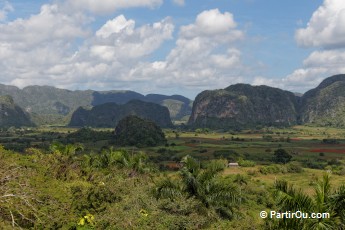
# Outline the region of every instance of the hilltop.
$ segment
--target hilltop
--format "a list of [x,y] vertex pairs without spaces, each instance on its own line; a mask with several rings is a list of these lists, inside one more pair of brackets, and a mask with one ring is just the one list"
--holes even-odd
[[153,102],[168,107],[170,115],[172,120],[179,120],[191,113],[192,101],[185,97],[178,95],[169,96],[157,94],[150,94],[145,96],[139,93],[132,91],[117,90],[105,91],[83,90],[78,90],[74,91],[47,86],[28,86],[22,89],[16,88],[18,87],[0,84],[0,95],[10,95],[16,103],[28,113],[36,124],[68,124],[69,121],[74,111],[80,107],[91,107],[110,102],[120,104],[124,104],[134,99],[149,102]]
[[12,97],[7,95],[8,96],[0,96],[0,126],[3,127],[9,127],[13,126],[15,127],[28,126],[32,126],[35,125],[31,122],[30,118],[27,113],[24,112],[19,106],[15,104]]
[[250,128],[260,126],[289,126],[297,124],[310,124],[322,126],[345,127],[345,74],[330,77],[321,82],[320,85],[302,95],[267,86],[253,86],[246,84],[240,84],[232,85],[224,89],[203,91],[196,97],[188,124],[194,128],[206,128],[223,129]]
[[80,107],[73,113],[69,126],[80,127],[88,126],[93,127],[115,127],[120,120],[127,116],[132,115],[136,115],[142,118],[150,120],[154,122],[158,125],[162,127],[174,127],[170,119],[169,112],[168,108],[154,103],[149,102],[145,102],[138,100],[132,100],[125,104],[107,103],[95,106],[91,109]]

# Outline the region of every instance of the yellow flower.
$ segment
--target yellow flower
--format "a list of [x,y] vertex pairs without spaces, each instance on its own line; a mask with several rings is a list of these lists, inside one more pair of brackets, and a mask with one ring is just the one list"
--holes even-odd
[[92,214],[88,214],[85,216],[84,217],[87,221],[88,223],[92,223],[94,219],[94,216]]
[[81,218],[78,223],[78,225],[82,225],[81,226],[85,225],[85,219],[83,218]]
[[148,216],[148,212],[146,210],[142,209],[138,212],[141,214],[141,215],[147,217]]

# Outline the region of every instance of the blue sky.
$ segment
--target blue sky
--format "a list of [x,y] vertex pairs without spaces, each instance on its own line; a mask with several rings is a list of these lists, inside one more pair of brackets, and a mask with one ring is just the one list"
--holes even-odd
[[265,0],[117,0],[73,0],[39,1],[0,0],[0,69],[0,83],[14,85],[22,88],[28,85],[52,85],[60,88],[105,90],[116,89],[129,89],[145,94],[150,93],[179,94],[194,98],[201,90],[223,88],[235,83],[264,84],[302,93],[319,84],[321,80],[334,74],[345,73],[345,28],[345,0],[298,0],[287,1]]

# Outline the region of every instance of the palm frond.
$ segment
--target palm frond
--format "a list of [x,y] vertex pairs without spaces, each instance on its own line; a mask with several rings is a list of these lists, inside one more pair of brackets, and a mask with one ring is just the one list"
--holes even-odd
[[165,178],[157,183],[153,192],[154,195],[156,199],[161,199],[161,198],[165,199],[166,198],[172,200],[173,200],[177,197],[182,195],[181,187],[179,183],[169,178]]
[[318,210],[318,211],[322,211],[325,210],[326,207],[325,206],[329,199],[331,190],[330,181],[330,177],[329,173],[325,173],[322,180],[317,182],[315,188],[315,199]]
[[275,195],[277,200],[277,206],[283,210],[294,211],[304,211],[309,212],[314,209],[314,204],[312,198],[305,194],[300,190],[296,190],[292,185],[290,185],[285,181],[277,181],[275,184],[276,191]]

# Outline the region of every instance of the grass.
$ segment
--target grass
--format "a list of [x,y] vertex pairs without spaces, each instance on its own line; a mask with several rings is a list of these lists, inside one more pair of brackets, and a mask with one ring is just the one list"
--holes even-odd
[[[304,168],[302,173],[288,173],[268,174],[264,175],[259,172],[261,166],[256,166],[254,167],[234,167],[228,168],[224,171],[224,175],[236,175],[238,174],[247,175],[255,173],[253,176],[250,176],[251,180],[257,181],[262,183],[268,186],[272,186],[276,180],[284,180],[288,181],[295,186],[305,191],[310,194],[313,194],[314,190],[314,185],[317,179],[321,180],[323,175],[327,171],[323,170]],[[333,174],[331,177],[331,184],[337,187],[340,185],[345,184],[345,177]]]
[[[314,194],[314,184],[325,173],[325,169],[313,169],[304,167],[303,172],[299,173],[272,173],[262,174],[259,169],[272,165],[273,152],[279,148],[284,148],[293,156],[293,160],[303,165],[306,161],[323,164],[328,167],[334,166],[328,163],[332,160],[337,160],[341,167],[345,167],[345,145],[344,136],[345,130],[302,126],[297,126],[287,129],[277,129],[245,130],[233,133],[225,132],[221,133],[211,132],[206,133],[184,132],[179,131],[178,139],[172,130],[165,130],[169,143],[165,146],[150,147],[140,149],[128,146],[128,152],[132,154],[138,151],[143,151],[159,165],[176,170],[180,167],[179,161],[184,156],[188,154],[200,160],[214,159],[217,154],[228,153],[228,161],[237,161],[241,158],[255,162],[257,166],[228,168],[222,173],[225,178],[235,178],[237,174],[242,174],[248,179],[248,185],[243,185],[242,193],[246,195],[247,200],[240,209],[244,214],[244,219],[233,221],[216,221],[209,229],[249,229],[264,222],[259,218],[258,213],[266,208],[271,199],[270,192],[276,180],[284,179],[309,194]],[[120,229],[167,229],[174,224],[178,223],[187,228],[194,228],[198,224],[209,221],[198,209],[193,203],[189,204],[184,200],[177,201],[177,204],[154,199],[150,193],[154,185],[164,174],[177,178],[180,173],[168,171],[148,176],[143,174],[136,177],[129,176],[129,170],[121,168],[85,168],[84,172],[79,164],[67,164],[66,176],[53,176],[65,168],[59,167],[59,161],[48,153],[36,156],[32,154],[7,154],[5,166],[15,162],[33,174],[28,177],[32,187],[36,190],[39,198],[48,200],[47,205],[41,211],[51,215],[42,217],[48,224],[52,215],[56,224],[67,225],[71,223],[75,225],[84,214],[78,208],[80,204],[89,203],[88,192],[110,192],[115,194],[120,198],[113,202],[103,204],[107,211],[103,213],[92,212],[98,224],[109,224],[109,226],[116,226]],[[68,134],[78,130],[74,128],[56,127],[41,127],[36,129],[26,130],[16,130],[9,132],[2,132],[0,136],[0,144],[22,145],[24,149],[34,145],[48,146],[54,140],[66,141]],[[103,146],[110,147],[108,139],[99,141],[83,143],[86,155],[93,150],[97,154]],[[333,174],[331,178],[331,184],[335,187],[345,184],[345,177]],[[337,139],[337,143],[325,144],[322,140],[327,138]],[[140,215],[140,210],[145,210],[149,216]],[[111,131],[114,129],[95,129],[99,131]],[[189,207],[196,207],[193,212]],[[102,190],[104,185],[108,190]],[[80,193],[73,193],[79,189]],[[83,199],[78,198],[81,193]],[[187,216],[184,212],[191,213]]]

